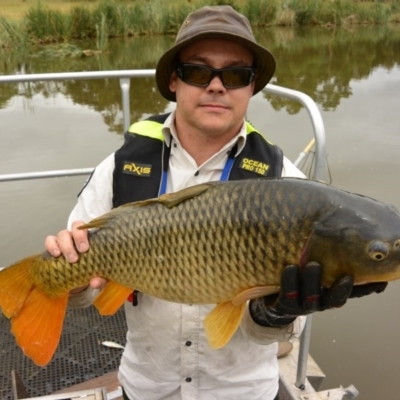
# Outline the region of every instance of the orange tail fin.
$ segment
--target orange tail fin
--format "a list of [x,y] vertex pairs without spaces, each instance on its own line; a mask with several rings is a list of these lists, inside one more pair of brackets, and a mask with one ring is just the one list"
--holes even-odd
[[30,293],[19,315],[11,319],[12,331],[18,344],[26,355],[32,359],[38,365],[43,366],[49,363],[55,352],[60,338],[68,300],[68,293],[59,298],[50,298],[35,288]]
[[19,262],[1,271],[0,272],[0,307],[2,310],[4,315],[9,318],[18,315],[27,297],[33,286],[33,282],[30,273],[31,264],[36,260],[37,256],[32,256],[22,260]]
[[64,318],[68,300],[68,293],[58,298],[52,298],[35,288],[32,279],[30,272],[33,263],[36,262],[37,256],[31,256],[9,267],[4,270],[0,271],[0,306],[7,317],[11,319],[12,331],[16,338],[17,343],[21,347],[25,354],[31,358],[37,364],[42,366],[47,364],[51,359],[57,347],[61,333]]

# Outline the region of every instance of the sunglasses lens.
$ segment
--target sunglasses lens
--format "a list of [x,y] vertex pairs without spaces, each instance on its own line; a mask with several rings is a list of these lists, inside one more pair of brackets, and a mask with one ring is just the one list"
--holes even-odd
[[252,72],[250,69],[238,68],[231,68],[222,72],[222,81],[225,87],[232,88],[243,87],[248,85],[252,81],[250,80]]
[[209,84],[212,75],[212,71],[206,67],[193,65],[186,65],[182,66],[183,78],[182,80],[188,83],[201,86],[205,86]]
[[220,69],[214,69],[206,66],[193,64],[180,64],[177,68],[178,75],[182,81],[186,82],[186,83],[198,86],[208,86],[214,76],[218,76],[226,88],[238,88],[247,86],[253,81],[254,73],[251,67],[232,67]]

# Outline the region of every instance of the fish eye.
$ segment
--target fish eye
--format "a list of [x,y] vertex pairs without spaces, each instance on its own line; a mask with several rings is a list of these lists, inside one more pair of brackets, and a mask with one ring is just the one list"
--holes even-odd
[[389,254],[389,249],[387,245],[385,243],[381,242],[374,242],[370,244],[368,252],[371,259],[377,261],[382,261],[386,259]]
[[399,249],[400,247],[400,239],[399,239],[395,241],[394,245],[394,249]]

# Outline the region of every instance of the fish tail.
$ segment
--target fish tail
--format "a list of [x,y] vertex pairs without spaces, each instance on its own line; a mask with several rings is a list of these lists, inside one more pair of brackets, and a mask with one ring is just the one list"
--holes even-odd
[[3,313],[7,318],[11,318],[19,314],[34,284],[30,271],[32,266],[36,261],[38,257],[37,255],[28,257],[20,261],[1,271],[0,272],[0,307]]
[[40,256],[36,255],[24,259],[0,272],[0,305],[5,316],[11,319],[12,332],[14,335],[18,344],[26,355],[29,357],[38,365],[44,366],[50,361],[57,348],[60,337],[68,300],[68,292],[56,298],[50,297],[35,287],[31,271],[32,267],[38,262]]

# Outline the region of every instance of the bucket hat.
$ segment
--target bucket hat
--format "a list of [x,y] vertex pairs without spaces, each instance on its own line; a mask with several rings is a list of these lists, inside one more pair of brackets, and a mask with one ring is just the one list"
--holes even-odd
[[188,15],[178,32],[174,45],[162,55],[157,64],[156,71],[156,80],[158,88],[163,97],[170,101],[176,101],[175,93],[170,91],[169,86],[171,76],[177,56],[182,49],[192,43],[201,39],[228,39],[240,44],[252,51],[255,58],[256,74],[254,91],[253,95],[257,93],[264,88],[274,74],[276,63],[274,58],[271,52],[256,42],[249,22],[247,18],[233,9],[231,6],[206,6]]

